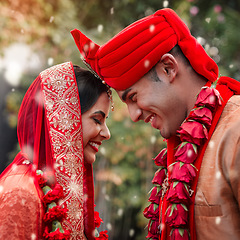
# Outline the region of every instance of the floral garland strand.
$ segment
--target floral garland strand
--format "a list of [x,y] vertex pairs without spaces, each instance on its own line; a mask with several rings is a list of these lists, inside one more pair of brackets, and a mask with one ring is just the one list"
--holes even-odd
[[[36,170],[37,178],[38,183],[44,194],[42,200],[44,207],[46,211],[43,217],[43,221],[46,225],[45,230],[43,234],[44,239],[49,240],[68,240],[70,237],[70,231],[64,230],[60,222],[66,217],[67,209],[59,206],[56,203],[57,200],[63,197],[63,190],[61,185],[57,184],[55,186],[52,190],[50,186],[46,184],[52,185],[48,183],[54,182],[53,180],[54,178],[50,172],[45,174],[40,170]],[[108,240],[107,230],[99,232],[98,234],[97,227],[98,229],[103,221],[99,216],[99,213],[95,210],[94,214],[95,236],[95,240]]]
[[[143,214],[146,218],[150,219],[147,228],[148,226],[148,232],[147,239],[154,240],[158,240],[159,238],[160,233],[159,220],[159,208],[160,198],[163,197],[166,190],[166,179],[165,181],[167,174],[167,150],[165,147],[158,155],[157,157],[153,159],[155,163],[155,165],[159,167],[159,168],[156,172],[152,181],[154,185],[154,187],[150,190],[151,194],[148,201],[151,202],[149,206],[144,209]],[[161,208],[160,211],[161,213]]]
[[99,214],[96,210],[94,213],[94,219],[95,229],[96,227],[95,232],[95,238],[98,240],[108,240],[108,236],[107,232],[108,232],[107,230],[103,231],[102,231],[99,233],[98,234],[97,228],[99,228],[101,224],[102,222],[103,224],[103,220],[99,217]]
[[[159,224],[159,218],[162,214],[166,214],[166,223],[171,229],[170,236],[171,240],[188,240],[191,238],[189,228],[189,206],[193,203],[191,198],[193,191],[190,187],[196,175],[197,170],[194,165],[199,153],[199,148],[205,143],[208,138],[208,132],[212,122],[212,120],[218,106],[222,105],[221,97],[219,93],[215,88],[203,87],[201,91],[198,95],[195,107],[190,113],[187,119],[183,123],[177,132],[181,143],[177,148],[174,156],[175,162],[168,167],[171,168],[171,175],[168,180],[167,162],[167,149],[163,149],[154,160],[156,165],[159,167],[152,181],[155,186],[152,190],[149,200],[151,203],[143,212],[144,216],[149,219],[147,240],[158,240],[161,233],[161,227]],[[161,205],[159,211],[159,206],[160,198],[163,198],[168,188],[166,199],[170,204],[165,213],[162,213]],[[167,186],[169,182],[171,186]]]
[[49,240],[68,240],[70,237],[70,231],[66,230],[64,230],[61,224],[61,221],[66,217],[67,209],[61,207],[56,203],[59,199],[63,197],[63,190],[61,185],[57,184],[56,184],[54,188],[52,189],[47,185],[49,177],[50,176],[43,174],[42,170],[37,170],[36,172],[39,186],[40,186],[44,194],[42,198],[43,205],[46,210],[46,211],[43,217],[43,221],[45,224],[45,229],[43,235],[44,239]]

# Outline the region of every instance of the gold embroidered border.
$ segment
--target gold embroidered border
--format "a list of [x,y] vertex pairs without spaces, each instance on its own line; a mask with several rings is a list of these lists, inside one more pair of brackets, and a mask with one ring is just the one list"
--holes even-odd
[[44,101],[49,131],[53,157],[55,164],[55,172],[58,183],[62,185],[64,193],[64,197],[61,201],[60,204],[66,205],[68,209],[67,217],[63,223],[63,227],[71,231],[71,240],[79,239],[83,239],[84,226],[83,221],[83,157],[82,134],[82,130],[78,90],[76,82],[74,78],[74,72],[72,64],[69,62],[54,66],[46,70],[41,73],[42,85],[42,89],[44,97]]

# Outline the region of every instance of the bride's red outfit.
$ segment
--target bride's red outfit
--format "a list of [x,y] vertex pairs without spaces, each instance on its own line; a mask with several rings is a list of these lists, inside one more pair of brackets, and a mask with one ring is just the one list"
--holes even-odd
[[50,226],[42,220],[46,212],[42,199],[44,195],[42,190],[39,185],[36,170],[40,170],[53,173],[53,178],[49,183],[53,189],[56,183],[62,187],[63,195],[58,201],[58,205],[67,209],[66,215],[62,221],[61,224],[64,231],[70,232],[70,239],[83,239],[85,233],[87,239],[95,239],[94,234],[95,227],[94,222],[94,194],[92,165],[84,162],[83,154],[82,135],[81,113],[79,95],[76,80],[72,63],[68,62],[50,68],[42,72],[35,80],[29,88],[24,98],[19,112],[17,129],[20,148],[21,150],[12,162],[2,174],[0,180],[0,239],[22,239],[27,240],[44,239],[43,234],[47,227],[50,231],[52,226]]

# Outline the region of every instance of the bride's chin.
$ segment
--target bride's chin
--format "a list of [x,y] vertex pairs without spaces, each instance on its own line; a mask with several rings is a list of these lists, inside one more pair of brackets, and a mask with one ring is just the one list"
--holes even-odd
[[95,155],[91,154],[84,154],[84,160],[85,162],[90,164],[94,163],[96,158],[95,159]]

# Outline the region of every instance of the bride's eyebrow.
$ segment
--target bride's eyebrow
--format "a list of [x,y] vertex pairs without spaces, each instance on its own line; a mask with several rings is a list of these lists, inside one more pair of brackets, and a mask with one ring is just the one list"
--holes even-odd
[[100,111],[96,111],[92,114],[101,114],[104,119],[106,115],[103,111],[99,110]]
[[122,100],[125,101],[126,101],[127,94],[133,89],[129,88],[123,92],[122,96]]

